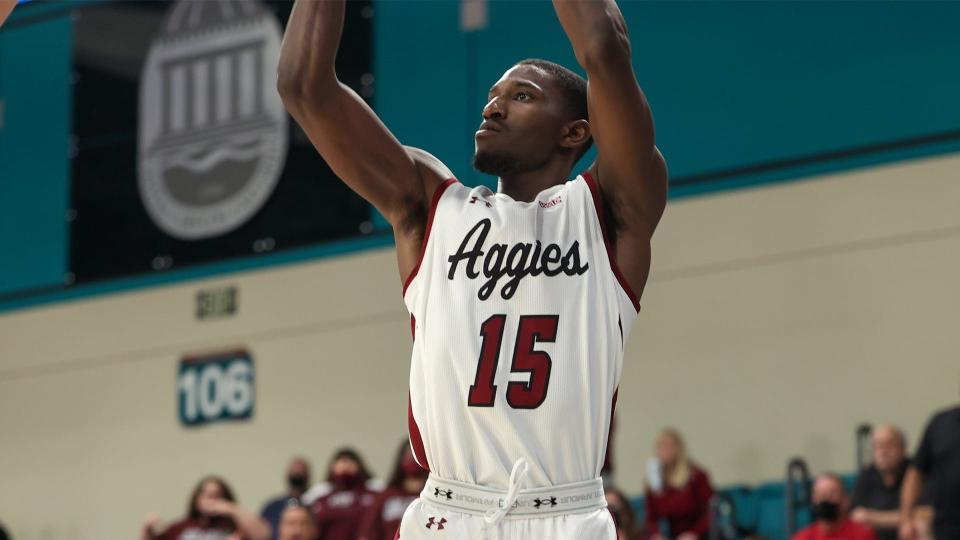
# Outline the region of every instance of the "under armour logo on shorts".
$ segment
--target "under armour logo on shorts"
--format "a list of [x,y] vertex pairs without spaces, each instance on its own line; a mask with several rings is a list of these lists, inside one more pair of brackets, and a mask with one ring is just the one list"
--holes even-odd
[[449,500],[452,499],[452,490],[443,490],[439,488],[435,488],[435,494],[434,492],[435,497],[444,497]]
[[540,508],[541,506],[549,504],[552,507],[557,505],[557,497],[551,497],[549,498],[543,498],[545,499],[538,498],[534,499],[534,508]]
[[444,518],[440,518],[438,522],[435,517],[430,517],[428,521],[425,526],[426,528],[431,529],[435,525],[437,526],[437,530],[444,530],[444,524],[448,521]]

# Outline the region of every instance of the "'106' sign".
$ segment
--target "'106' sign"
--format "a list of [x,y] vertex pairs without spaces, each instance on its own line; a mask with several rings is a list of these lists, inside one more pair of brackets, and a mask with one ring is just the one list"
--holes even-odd
[[220,421],[252,418],[255,392],[253,361],[248,351],[240,350],[197,357],[184,357],[179,366],[177,381],[178,407],[181,423],[191,426]]

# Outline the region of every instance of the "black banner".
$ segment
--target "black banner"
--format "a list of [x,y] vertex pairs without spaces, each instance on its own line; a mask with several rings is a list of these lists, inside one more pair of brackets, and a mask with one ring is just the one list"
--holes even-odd
[[[282,30],[292,7],[292,1],[235,0],[150,2],[136,0],[83,6],[74,9],[74,110],[70,224],[70,268],[78,283],[145,273],[373,234],[370,207],[336,179],[302,132],[283,109],[275,90],[276,63]],[[373,95],[371,49],[373,8],[370,1],[348,2],[346,25],[337,63],[339,78],[370,101]]]

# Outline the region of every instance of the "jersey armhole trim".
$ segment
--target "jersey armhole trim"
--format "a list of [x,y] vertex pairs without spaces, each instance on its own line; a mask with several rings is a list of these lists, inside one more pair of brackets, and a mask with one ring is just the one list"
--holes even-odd
[[582,176],[590,189],[594,205],[599,222],[604,243],[610,266],[618,282],[631,301],[636,311],[639,312],[641,307],[639,300],[622,274],[617,263],[614,250],[610,242],[608,230],[599,188],[589,171],[583,171]]
[[405,296],[406,291],[413,280],[417,275],[426,251],[437,207],[442,196],[449,186],[457,182],[456,178],[449,178],[437,187],[432,197],[427,219],[420,255],[415,266],[403,284],[402,295]]

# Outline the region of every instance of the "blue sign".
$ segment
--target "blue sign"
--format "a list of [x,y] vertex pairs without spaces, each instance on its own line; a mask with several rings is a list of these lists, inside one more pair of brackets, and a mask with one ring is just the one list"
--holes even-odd
[[195,426],[216,422],[247,419],[252,418],[255,400],[255,386],[253,361],[251,355],[245,349],[227,352],[184,358],[179,365],[176,387],[177,387],[179,416],[181,423],[187,426]]

